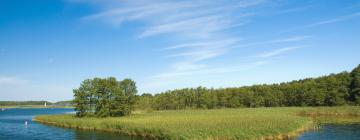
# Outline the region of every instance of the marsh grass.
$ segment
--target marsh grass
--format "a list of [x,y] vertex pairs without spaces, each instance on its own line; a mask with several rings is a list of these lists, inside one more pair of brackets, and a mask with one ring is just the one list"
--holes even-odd
[[341,106],[337,107],[313,107],[297,108],[293,108],[295,109],[294,111],[298,113],[300,115],[306,115],[319,116],[323,115],[330,116],[360,116],[360,106]]
[[[71,128],[98,130],[116,132],[128,135],[139,136],[157,139],[285,139],[295,136],[304,131],[315,126],[312,118],[304,115],[329,115],[336,114],[337,116],[350,114],[355,115],[360,115],[360,107],[326,107],[314,108],[308,107],[304,108],[292,107],[286,107],[284,108],[252,108],[230,109],[202,110],[180,110],[160,111],[137,113],[126,117],[108,118],[77,118],[71,115],[46,115],[34,117],[34,120],[44,123]],[[352,120],[360,120],[358,118]]]

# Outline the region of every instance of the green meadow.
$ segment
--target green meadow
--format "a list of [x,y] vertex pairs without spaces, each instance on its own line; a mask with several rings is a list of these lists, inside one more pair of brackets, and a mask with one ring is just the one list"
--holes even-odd
[[293,137],[306,130],[316,128],[318,123],[351,123],[360,122],[360,107],[350,106],[344,107],[288,107],[266,108],[250,108],[228,109],[200,110],[173,110],[146,112],[136,112],[131,115],[122,117],[111,117],[101,118],[89,117],[79,118],[72,115],[46,115],[34,117],[34,120],[42,123],[70,128],[97,130],[121,133],[125,135],[138,136],[156,139],[285,139]]

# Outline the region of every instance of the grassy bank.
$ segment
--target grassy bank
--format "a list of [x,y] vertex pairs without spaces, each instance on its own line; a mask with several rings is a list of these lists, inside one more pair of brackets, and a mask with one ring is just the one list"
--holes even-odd
[[[34,120],[44,123],[71,128],[86,129],[90,129],[117,132],[129,135],[133,135],[163,139],[282,139],[294,136],[314,125],[312,117],[304,116],[311,114],[312,116],[329,115],[360,115],[360,107],[323,107],[321,108],[254,108],[232,109],[204,110],[190,110],[168,111],[157,111],[149,113],[139,114],[135,114],[130,116],[117,118],[77,118],[71,115],[47,115],[34,117]],[[353,120],[355,122],[360,119],[358,118]]]

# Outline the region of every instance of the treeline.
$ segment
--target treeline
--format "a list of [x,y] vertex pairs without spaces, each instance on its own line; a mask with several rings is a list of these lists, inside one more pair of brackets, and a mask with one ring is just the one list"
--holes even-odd
[[135,82],[130,79],[125,79],[121,81],[117,81],[113,76],[108,78],[98,78],[88,79],[83,81],[78,89],[73,89],[75,99],[73,101],[77,113],[75,114],[79,117],[90,116],[102,117],[115,116],[121,116],[130,114],[132,109],[135,102],[135,96],[137,92]]
[[49,106],[71,106],[73,105],[73,101],[72,100],[70,101],[60,101],[53,103],[55,102],[44,101],[0,101],[0,106],[23,106],[40,105],[44,105],[45,103]]
[[253,107],[267,107],[290,106],[328,106],[351,105],[360,105],[360,65],[350,72],[344,72],[337,74],[333,74],[317,78],[309,78],[285,83],[266,85],[267,84],[232,88],[226,88],[216,89],[203,87],[179,89],[168,91],[158,94],[144,94],[137,97],[136,107],[140,109],[154,109],[158,110],[175,109],[198,108],[208,109],[221,108]]
[[19,106],[24,105],[44,105],[45,103],[46,102],[48,106],[49,105],[53,104],[52,103],[47,101],[4,101],[0,101],[0,106],[17,106],[21,105]]
[[59,101],[51,104],[51,105],[58,106],[73,106],[74,104],[72,100],[68,101]]

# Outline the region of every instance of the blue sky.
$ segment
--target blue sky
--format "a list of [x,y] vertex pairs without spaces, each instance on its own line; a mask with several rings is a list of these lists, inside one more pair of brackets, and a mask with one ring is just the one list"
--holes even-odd
[[217,88],[222,87],[231,87],[256,84],[284,82],[309,77],[315,77],[346,70],[350,70],[360,63],[360,0],[306,0],[302,1],[288,0],[226,0],[222,1],[188,0],[175,1],[163,0],[40,0],[0,0],[0,100],[44,100],[55,101],[72,99],[72,89],[78,87],[81,81],[87,78],[115,76],[119,79],[131,78],[136,81],[140,93],[148,92],[153,93],[178,88],[204,86]]

